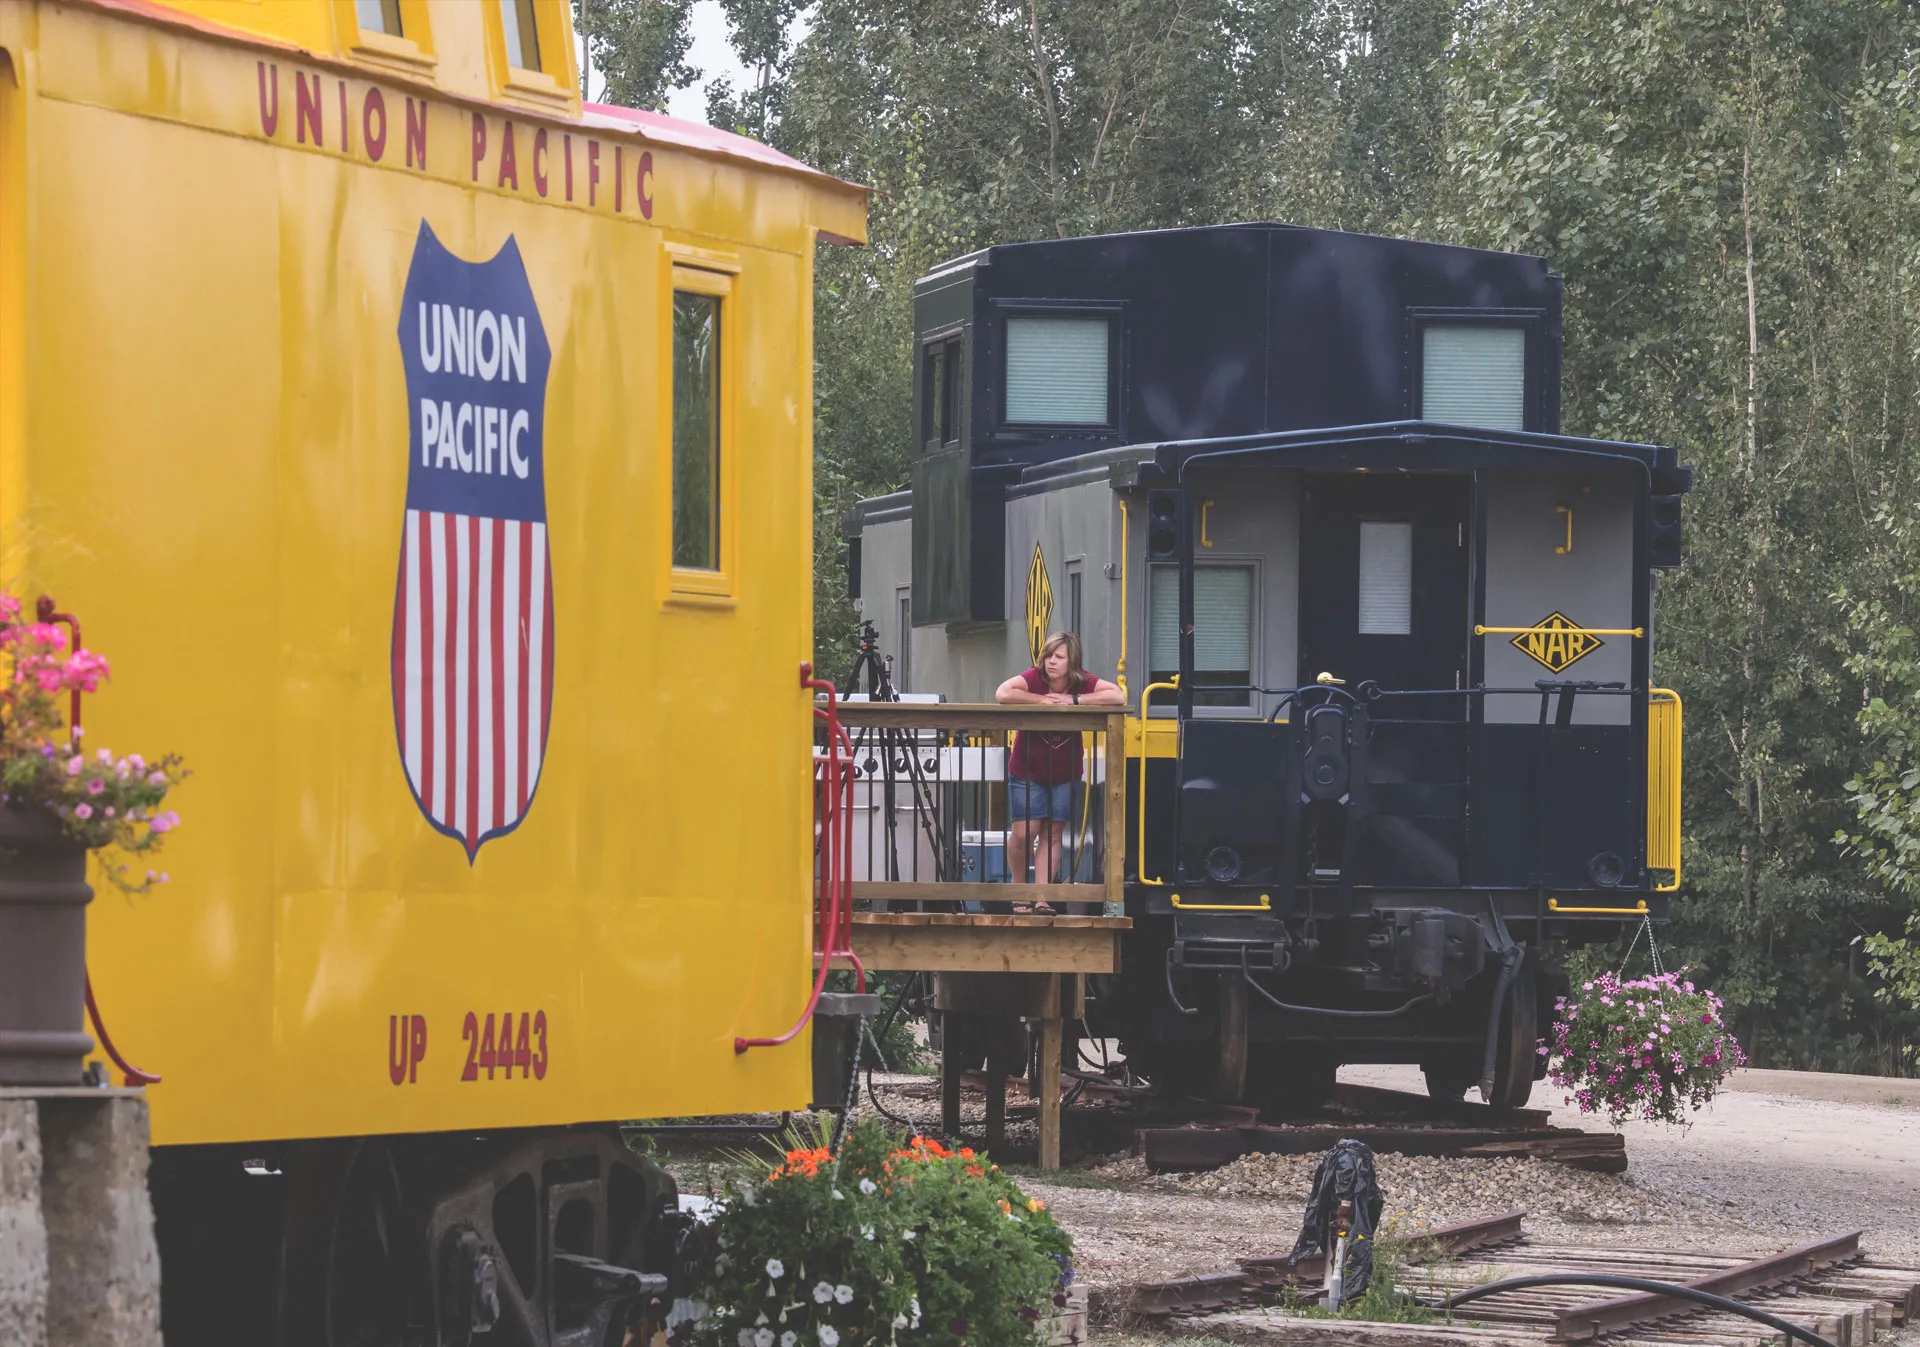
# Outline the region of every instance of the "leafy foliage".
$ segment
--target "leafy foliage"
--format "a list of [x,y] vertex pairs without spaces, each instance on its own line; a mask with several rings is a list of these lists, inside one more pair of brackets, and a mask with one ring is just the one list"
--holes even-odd
[[923,1137],[904,1142],[867,1119],[853,1128],[839,1156],[801,1135],[770,1171],[730,1180],[713,1225],[715,1253],[697,1295],[707,1310],[693,1330],[698,1339],[726,1347],[832,1347],[884,1342],[1029,1347],[1037,1321],[1063,1301],[1072,1277],[1069,1238],[1039,1200],[1028,1199],[1011,1179],[969,1148],[953,1152]]

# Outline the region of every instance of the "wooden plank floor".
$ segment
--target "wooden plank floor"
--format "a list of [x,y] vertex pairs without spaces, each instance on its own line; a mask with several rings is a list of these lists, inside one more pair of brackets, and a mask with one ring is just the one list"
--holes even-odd
[[966,914],[947,913],[855,913],[852,919],[852,946],[867,969],[1002,973],[1110,973],[1119,971],[1119,936],[1133,925],[1130,918],[1087,915]]

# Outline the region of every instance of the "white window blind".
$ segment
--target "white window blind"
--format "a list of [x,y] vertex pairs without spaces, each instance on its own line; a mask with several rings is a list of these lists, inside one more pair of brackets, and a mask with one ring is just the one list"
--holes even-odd
[[1434,323],[1424,328],[1421,418],[1447,424],[1514,430],[1524,429],[1525,361],[1526,331],[1520,327]]
[[[1247,673],[1251,671],[1253,572],[1249,566],[1202,566],[1195,569],[1195,675],[1220,672]],[[1179,669],[1179,568],[1164,565],[1151,568],[1149,662],[1152,672],[1173,672]]]
[[1006,418],[1009,423],[1081,425],[1108,424],[1110,320],[1104,317],[1050,316],[1010,316],[1007,320],[1006,371]]
[[1359,526],[1358,632],[1367,635],[1407,635],[1411,633],[1412,559],[1413,527],[1411,523],[1362,521]]

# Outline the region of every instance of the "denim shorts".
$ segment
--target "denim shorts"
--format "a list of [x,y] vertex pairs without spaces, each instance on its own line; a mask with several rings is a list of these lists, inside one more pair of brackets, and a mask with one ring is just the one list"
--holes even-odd
[[1052,820],[1064,823],[1070,821],[1074,782],[1066,781],[1052,786],[1011,776],[1006,779],[1009,816],[1012,821]]

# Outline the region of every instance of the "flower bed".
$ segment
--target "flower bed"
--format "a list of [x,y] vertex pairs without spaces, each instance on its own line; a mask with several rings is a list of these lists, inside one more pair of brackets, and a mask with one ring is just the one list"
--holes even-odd
[[1616,1127],[1630,1118],[1679,1124],[1714,1097],[1723,1081],[1747,1059],[1723,1021],[1720,998],[1673,973],[1627,982],[1607,973],[1584,984],[1576,995],[1560,999],[1551,1048],[1543,1043],[1538,1051],[1557,1055],[1560,1063],[1548,1074],[1552,1082],[1571,1091],[1571,1100],[1585,1113],[1604,1113]]
[[760,1180],[730,1180],[710,1230],[714,1253],[698,1296],[705,1313],[677,1329],[676,1340],[725,1347],[834,1347],[901,1342],[1032,1347],[1039,1324],[1064,1306],[1072,1274],[1069,1238],[1039,1200],[1027,1198],[997,1167],[965,1147],[955,1153],[924,1137],[903,1143],[870,1121],[854,1128],[837,1159],[824,1147],[796,1146]]

